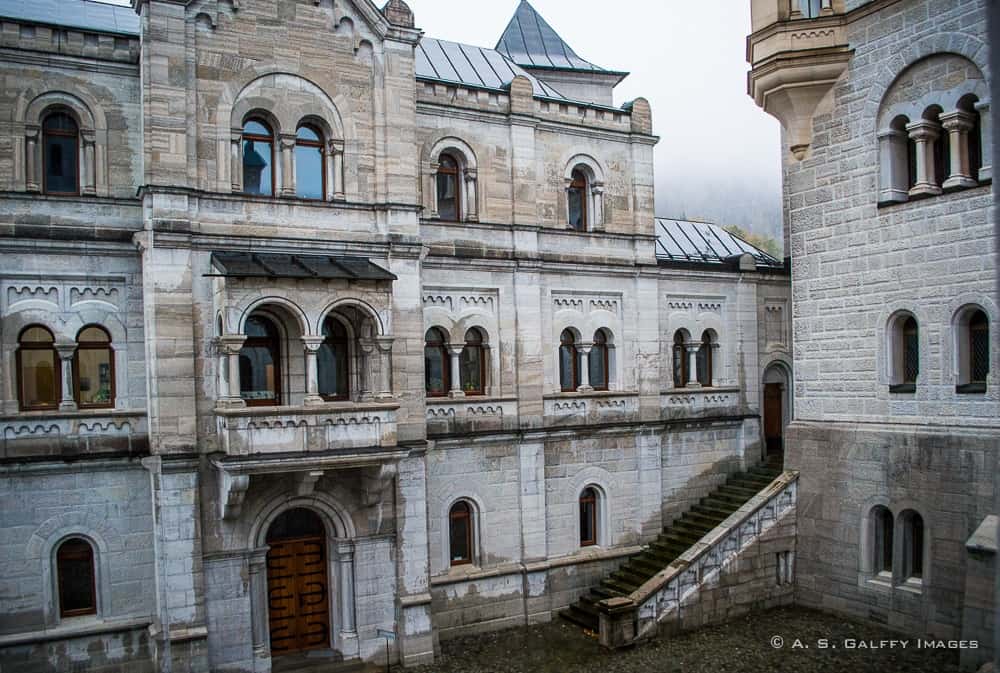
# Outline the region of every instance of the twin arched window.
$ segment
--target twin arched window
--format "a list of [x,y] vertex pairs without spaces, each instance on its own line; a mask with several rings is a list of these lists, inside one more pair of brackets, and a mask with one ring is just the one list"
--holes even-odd
[[466,395],[484,395],[486,391],[487,364],[485,338],[483,333],[477,326],[467,330],[463,346],[455,362],[458,370],[458,379],[454,380],[453,364],[445,333],[442,329],[435,327],[428,330],[425,336],[424,358],[425,362],[425,393],[431,397],[438,397],[447,395],[449,391],[460,391]]
[[560,334],[559,361],[559,371],[560,391],[565,392],[576,392],[585,384],[595,390],[604,391],[609,390],[610,378],[610,347],[608,333],[603,329],[599,329],[595,332],[587,354],[586,371],[586,381],[582,381],[580,365],[580,348],[575,335],[571,329],[567,328]]
[[473,564],[473,542],[474,538],[473,515],[473,510],[470,504],[464,500],[460,500],[451,507],[449,514],[449,557],[451,566]]
[[450,154],[444,153],[439,156],[436,178],[437,202],[437,210],[439,218],[446,221],[458,222],[462,220],[462,203],[459,174],[459,162]]
[[[696,380],[703,387],[712,387],[714,382],[714,351],[717,346],[717,338],[712,330],[705,330],[699,342],[694,363]],[[688,343],[688,333],[682,329],[676,331],[673,338],[672,357],[673,383],[676,388],[686,387],[691,380],[691,366],[689,348],[693,348],[694,344]]]
[[249,406],[273,406],[281,404],[280,377],[281,348],[278,329],[272,320],[262,315],[252,315],[247,319],[245,327],[246,339],[239,354],[240,372],[240,394]]
[[60,544],[56,553],[56,569],[59,609],[60,617],[69,617],[96,614],[97,610],[96,589],[96,577],[93,546],[83,538],[70,538]]
[[[273,128],[264,120],[259,118],[249,118],[243,127],[242,142],[243,192],[249,195],[273,196],[276,190],[275,143]],[[327,192],[327,176],[323,134],[311,124],[303,124],[297,129],[294,150],[294,173],[295,195],[304,199],[324,200]],[[286,176],[285,180],[290,183],[292,176]]]
[[872,574],[897,582],[922,580],[924,573],[924,554],[925,544],[924,525],[922,517],[913,510],[904,510],[895,522],[891,511],[886,506],[878,505],[869,512],[869,561]]
[[79,168],[79,128],[75,120],[65,112],[57,111],[48,115],[42,123],[43,145],[43,193],[57,195],[75,195],[80,193]]
[[[60,405],[62,390],[62,362],[51,331],[41,325],[33,325],[23,329],[19,337],[16,358],[19,404],[23,411],[56,409]],[[114,355],[109,334],[104,328],[96,325],[88,325],[81,329],[77,336],[72,364],[73,397],[78,408],[109,408],[115,405],[115,378]]]

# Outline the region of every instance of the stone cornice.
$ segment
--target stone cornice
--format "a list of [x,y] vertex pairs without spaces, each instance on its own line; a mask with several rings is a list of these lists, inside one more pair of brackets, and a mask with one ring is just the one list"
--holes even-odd
[[17,63],[45,68],[56,67],[91,72],[136,78],[140,76],[139,61],[131,62],[116,61],[91,57],[82,57],[28,49],[0,48],[0,60],[9,63]]

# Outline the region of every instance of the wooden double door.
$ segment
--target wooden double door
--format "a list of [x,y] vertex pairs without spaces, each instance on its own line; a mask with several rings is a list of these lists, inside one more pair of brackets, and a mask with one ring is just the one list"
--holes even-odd
[[[329,567],[325,538],[320,527],[320,534],[291,537],[269,536],[268,543],[270,547],[267,557],[268,602],[271,652],[278,655],[286,653],[330,648],[329,581]],[[317,531],[303,530],[303,526],[290,526],[279,532],[300,533]]]

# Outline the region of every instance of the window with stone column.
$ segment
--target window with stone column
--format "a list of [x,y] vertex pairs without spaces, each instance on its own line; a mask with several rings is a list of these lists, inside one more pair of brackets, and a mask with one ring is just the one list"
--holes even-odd
[[565,226],[574,231],[602,231],[604,227],[604,193],[603,170],[593,158],[585,155],[576,155],[568,165],[565,175]]
[[97,156],[107,157],[106,136],[102,116],[95,117],[94,113],[79,97],[63,92],[46,92],[29,103],[24,112],[24,184],[24,189],[29,192],[39,192],[60,196],[86,196],[107,194],[107,172]]
[[438,142],[431,151],[429,161],[425,166],[426,175],[424,208],[427,218],[450,222],[475,222],[480,220],[479,210],[478,164],[475,155],[468,144],[456,138],[447,138]]
[[20,409],[24,411],[55,409],[59,407],[62,374],[61,369],[60,355],[56,348],[52,332],[46,327],[39,325],[32,325],[23,329],[19,337],[16,358],[18,397]]

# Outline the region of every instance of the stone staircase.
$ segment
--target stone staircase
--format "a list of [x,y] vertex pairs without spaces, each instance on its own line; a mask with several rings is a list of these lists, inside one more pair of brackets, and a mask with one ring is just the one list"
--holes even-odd
[[780,475],[782,471],[780,461],[770,461],[729,477],[725,483],[707,496],[664,530],[645,550],[629,559],[574,604],[560,611],[562,617],[575,624],[596,633],[598,629],[598,603],[605,599],[629,595],[667,566]]

